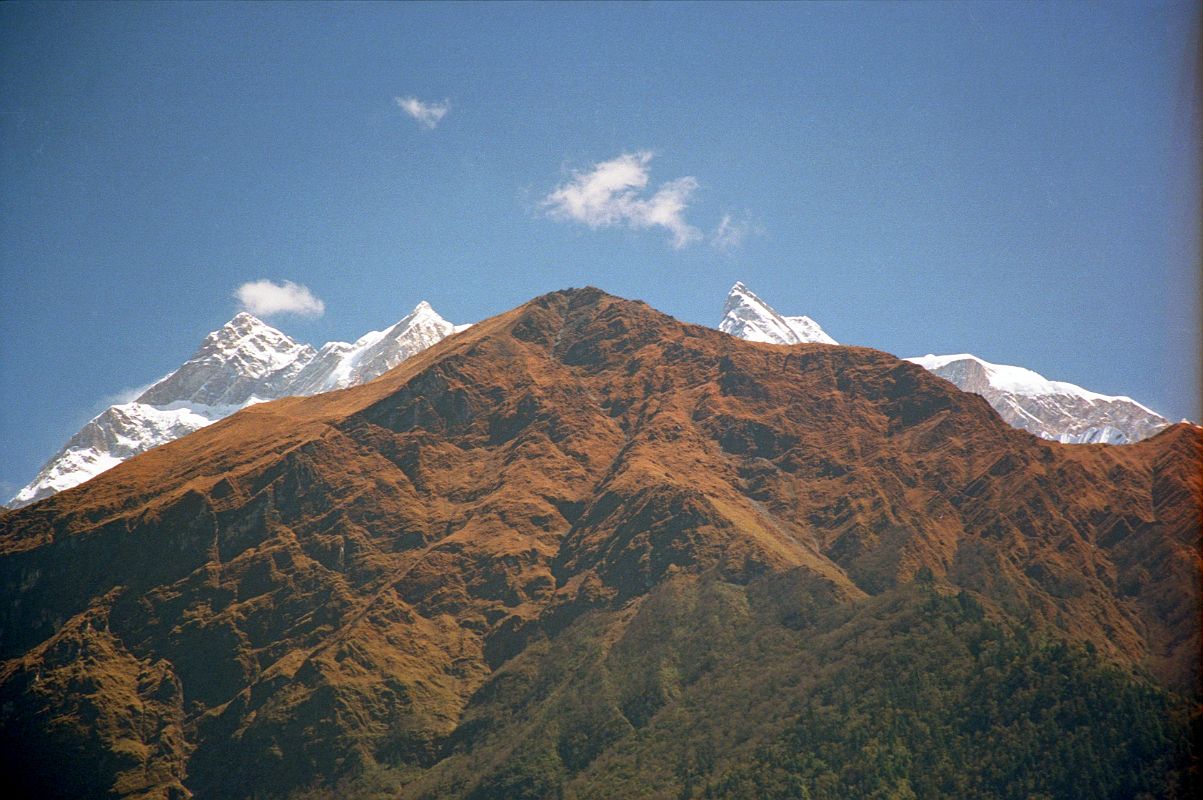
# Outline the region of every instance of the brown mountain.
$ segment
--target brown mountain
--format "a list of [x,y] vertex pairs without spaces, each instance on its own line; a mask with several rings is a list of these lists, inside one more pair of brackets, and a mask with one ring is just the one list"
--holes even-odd
[[[809,780],[806,796],[821,796],[829,773],[848,796],[874,796],[827,754],[822,769],[772,755],[798,751],[825,724],[824,686],[865,684],[864,698],[886,685],[873,670],[904,656],[892,678],[926,698],[932,653],[950,653],[938,697],[978,698],[1016,682],[1055,691],[1059,708],[1095,709],[1074,686],[1119,692],[1112,708],[1168,708],[1198,691],[1203,434],[1185,423],[1133,446],[1059,446],[1006,426],[984,400],[885,353],[858,347],[759,345],[676,321],[643,305],[586,289],[552,293],[455,335],[363,387],[262,404],[131,460],[79,487],[0,517],[0,727],[7,768],[33,794],[71,796],[469,796],[474,797],[773,796],[765,780]],[[919,772],[917,750],[906,766],[878,767],[875,781],[899,771],[909,787],[942,770],[967,781],[1020,781],[936,763]],[[1119,740],[1113,746],[1148,772],[1171,768]],[[1178,728],[1148,735],[1169,753]],[[1090,730],[1058,716],[1056,732]]]

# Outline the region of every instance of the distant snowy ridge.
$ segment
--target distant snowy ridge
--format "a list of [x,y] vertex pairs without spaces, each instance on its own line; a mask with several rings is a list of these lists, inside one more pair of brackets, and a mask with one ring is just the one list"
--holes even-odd
[[361,384],[382,374],[411,356],[435,344],[455,332],[465,329],[467,325],[454,325],[441,317],[426,301],[422,301],[408,315],[386,330],[369,332],[351,344],[341,342],[327,343],[303,368],[292,382],[288,394],[299,395],[310,395]]
[[971,361],[980,366],[989,386],[997,390],[1025,396],[1060,395],[1072,396],[1093,402],[1115,402],[1122,401],[1134,404],[1148,414],[1156,413],[1127,396],[1109,396],[1090,391],[1071,383],[1051,380],[1029,369],[1016,366],[992,364],[971,354],[939,355],[929,355],[904,359],[935,372],[942,369],[948,369],[958,362]]
[[[907,359],[950,381],[960,389],[982,395],[1008,423],[1047,439],[1070,443],[1088,443],[1122,444],[1149,437],[1168,425],[1168,420],[1129,397],[1103,395],[1070,383],[1050,380],[1027,368],[989,363],[971,354],[929,355]],[[750,341],[790,344],[805,342],[837,343],[808,317],[788,317],[781,314],[738,281],[728,293],[719,330]]]
[[221,328],[207,335],[192,358],[144,391],[135,401],[108,407],[79,430],[8,503],[10,507],[20,507],[82,483],[133,456],[197,430],[254,403],[295,395],[309,395],[357,385],[372,380],[417,353],[470,326],[450,324],[425,301],[389,329],[369,332],[353,343],[330,342],[317,349],[297,341],[246,312],[239,313]]
[[[228,415],[245,406],[208,406],[180,402],[161,407],[139,402],[132,402],[112,406],[91,420],[44,466],[35,479],[10,500],[9,507],[19,507],[79,484],[154,446],[181,437]],[[245,405],[256,402],[259,398],[251,398]]]
[[1067,382],[1049,380],[1034,371],[1021,367],[990,363],[971,354],[929,355],[907,359],[950,381],[963,390],[982,395],[1009,424],[1029,431],[1043,438],[1069,443],[1086,443],[1122,444],[1150,437],[1170,424],[1168,420],[1129,397],[1104,395]]

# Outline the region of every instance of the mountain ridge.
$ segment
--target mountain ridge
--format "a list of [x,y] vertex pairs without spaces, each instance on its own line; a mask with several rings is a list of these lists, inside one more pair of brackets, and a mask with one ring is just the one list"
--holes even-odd
[[1067,382],[1050,380],[1026,368],[994,364],[971,354],[936,356],[930,355],[908,359],[951,381],[960,388],[983,395],[1008,423],[1046,438],[1066,443],[1093,444],[1123,444],[1149,437],[1168,426],[1169,420],[1129,397],[1103,395]]
[[[423,300],[407,316],[386,330],[369,332],[353,343],[331,341],[318,350],[298,343],[244,311],[206,338],[198,352],[178,369],[157,382],[132,403],[110,407],[86,424],[40,469],[38,475],[9,501],[10,507],[23,505],[84,481],[130,456],[195,430],[252,403],[289,394],[310,395],[364,382],[394,366],[402,359],[466,327],[445,321]],[[965,390],[983,395],[1008,423],[1044,438],[1069,443],[1122,444],[1148,437],[1169,424],[1168,420],[1128,397],[1108,397],[1065,382],[1050,381],[1024,368],[993,364],[970,354],[935,356],[909,358]],[[782,315],[740,281],[735,283],[727,296],[718,330],[746,340],[782,344],[807,343],[839,344],[809,317]],[[244,353],[228,345],[250,335],[252,349]],[[217,387],[187,383],[207,378],[217,381]],[[1013,392],[1015,380],[1024,386]]]

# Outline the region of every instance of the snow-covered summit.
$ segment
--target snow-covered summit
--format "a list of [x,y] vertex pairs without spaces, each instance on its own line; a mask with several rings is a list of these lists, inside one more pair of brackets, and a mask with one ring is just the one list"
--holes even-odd
[[184,365],[152,386],[137,398],[137,402],[155,405],[184,402],[214,406],[242,405],[251,397],[277,397],[288,393],[287,387],[317,352],[309,345],[297,343],[285,334],[246,312],[240,312],[228,323],[206,336],[200,347]]
[[805,316],[784,316],[779,313],[740,282],[736,282],[728,294],[719,330],[745,340],[781,344],[815,343],[838,344],[835,340],[825,333],[815,321]]
[[22,506],[82,483],[128,458],[201,428],[253,403],[294,395],[309,395],[365,383],[468,325],[454,325],[443,318],[424,300],[407,315],[386,330],[369,332],[352,343],[330,342],[318,349],[298,342],[250,314],[242,311],[220,328],[207,335],[190,359],[142,393],[134,402],[112,406],[86,423],[10,502],[10,507]]

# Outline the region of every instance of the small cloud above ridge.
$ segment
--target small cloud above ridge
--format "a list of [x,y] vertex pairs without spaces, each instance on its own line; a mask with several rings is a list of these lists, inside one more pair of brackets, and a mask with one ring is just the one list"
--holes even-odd
[[709,242],[712,247],[722,251],[730,251],[740,247],[748,236],[758,233],[763,233],[762,229],[755,228],[748,220],[736,220],[731,213],[725,213],[718,225],[709,235]]
[[266,279],[243,283],[235,290],[234,295],[243,309],[256,316],[265,317],[281,314],[292,314],[308,317],[320,317],[325,311],[324,302],[313,294],[307,287],[288,280],[278,284]]
[[648,166],[654,155],[649,151],[640,151],[633,153],[625,153],[613,159],[595,164],[591,169],[572,173],[572,179],[557,187],[544,198],[542,204],[552,218],[583,223],[592,228],[624,226],[636,229],[663,227],[672,234],[672,247],[680,249],[702,238],[702,233],[683,218],[691,196],[698,186],[696,178],[687,176],[664,183],[650,197],[644,194],[649,182]]
[[98,405],[106,408],[115,405],[123,405],[134,401],[154,385],[154,382],[138,386],[125,388],[105,396],[100,399]]
[[428,129],[434,129],[450,109],[450,102],[445,100],[441,103],[427,103],[413,96],[407,97],[395,97],[394,99],[398,106],[407,114]]

